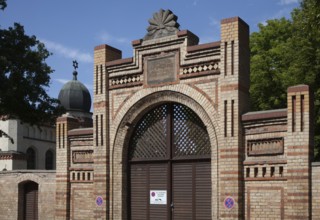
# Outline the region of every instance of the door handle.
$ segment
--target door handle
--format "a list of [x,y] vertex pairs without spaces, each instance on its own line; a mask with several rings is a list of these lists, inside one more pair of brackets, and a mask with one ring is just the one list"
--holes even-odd
[[170,206],[170,207],[172,210],[173,212],[174,206],[173,201]]

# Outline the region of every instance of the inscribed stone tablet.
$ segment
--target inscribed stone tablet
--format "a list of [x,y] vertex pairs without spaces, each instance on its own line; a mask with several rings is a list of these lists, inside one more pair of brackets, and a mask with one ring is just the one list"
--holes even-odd
[[176,58],[175,54],[171,54],[167,55],[158,57],[150,58],[147,61],[147,84],[150,85],[159,84],[161,83],[172,82],[176,80]]

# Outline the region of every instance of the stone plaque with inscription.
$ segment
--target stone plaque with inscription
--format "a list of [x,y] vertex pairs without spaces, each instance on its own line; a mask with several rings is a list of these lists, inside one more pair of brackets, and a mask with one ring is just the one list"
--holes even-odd
[[93,163],[93,150],[85,150],[81,151],[72,151],[72,162],[75,163]]
[[254,140],[248,140],[247,143],[247,148],[248,156],[270,155],[281,154],[285,153],[284,152],[284,138],[282,137],[278,138],[273,138]]
[[148,85],[152,85],[170,82],[174,82],[176,79],[177,68],[176,63],[176,55],[173,53],[171,53],[166,55],[155,57],[149,58],[146,60],[147,64],[147,75],[146,77],[147,81],[146,81]]

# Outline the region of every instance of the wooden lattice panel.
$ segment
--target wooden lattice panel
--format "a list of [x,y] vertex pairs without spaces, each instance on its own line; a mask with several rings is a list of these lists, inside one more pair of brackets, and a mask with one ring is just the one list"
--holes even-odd
[[130,142],[129,160],[158,159],[169,159],[195,157],[210,157],[210,143],[208,134],[205,126],[199,117],[189,108],[183,105],[177,104],[165,104],[152,110],[144,116],[136,126]]
[[168,105],[163,105],[152,110],[148,113],[144,117],[136,126],[133,137],[132,137],[130,145],[130,152],[129,159],[140,159],[147,158],[145,159],[158,158],[162,158],[166,157],[166,152],[167,128],[166,121],[168,113]]
[[199,117],[189,108],[185,106],[181,105],[173,105],[174,114],[173,120],[174,144],[174,157],[197,156],[206,155],[210,155],[210,143],[208,135],[205,126]]

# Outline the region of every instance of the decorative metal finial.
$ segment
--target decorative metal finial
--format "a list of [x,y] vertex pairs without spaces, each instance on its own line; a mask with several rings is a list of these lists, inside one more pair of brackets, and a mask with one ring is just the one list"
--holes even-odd
[[78,72],[77,74],[78,63],[75,59],[73,62],[74,71],[73,72],[73,80],[77,80],[77,76]]
[[78,68],[78,63],[75,59],[73,62],[73,66],[75,70]]

